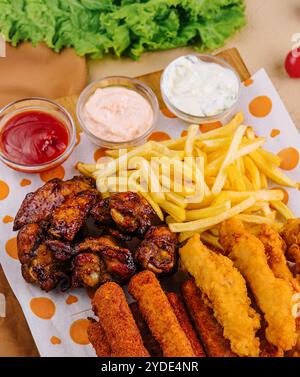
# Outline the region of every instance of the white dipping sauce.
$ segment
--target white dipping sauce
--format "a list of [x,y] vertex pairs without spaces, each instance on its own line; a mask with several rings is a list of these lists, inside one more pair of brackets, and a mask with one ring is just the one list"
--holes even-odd
[[172,62],[167,68],[164,74],[164,78],[162,83],[165,94],[173,106],[185,113],[195,116],[203,117],[217,115],[230,108],[237,101],[239,90],[239,81],[233,71],[216,63],[206,62],[192,55],[188,55],[179,58]]

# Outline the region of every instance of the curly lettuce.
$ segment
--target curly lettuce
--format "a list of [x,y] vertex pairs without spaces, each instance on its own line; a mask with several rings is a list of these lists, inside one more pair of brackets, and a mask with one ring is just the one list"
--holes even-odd
[[119,57],[125,55],[138,59],[141,54],[146,51],[164,50],[189,45],[193,46],[199,51],[215,49],[223,45],[225,40],[232,35],[245,24],[244,0],[95,0],[0,0],[0,32],[14,46],[23,41],[31,41],[35,46],[42,41],[57,52],[66,47],[73,47],[79,56],[87,55],[96,58],[101,58],[104,54],[112,53]]

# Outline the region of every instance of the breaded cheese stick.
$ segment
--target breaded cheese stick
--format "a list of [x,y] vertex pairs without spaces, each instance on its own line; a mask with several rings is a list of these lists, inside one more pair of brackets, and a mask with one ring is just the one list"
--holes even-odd
[[91,343],[98,357],[111,357],[111,349],[106,337],[103,329],[100,323],[95,321],[91,322],[88,328],[88,336]]
[[150,355],[145,348],[139,331],[126,300],[124,293],[121,287],[115,283],[110,282],[101,286],[96,292],[92,302],[94,312],[98,317],[106,337],[111,349],[111,357],[146,357]]
[[168,299],[181,326],[188,338],[191,344],[195,354],[198,357],[206,357],[206,355],[201,344],[199,340],[196,332],[193,327],[188,314],[182,301],[179,294],[171,292],[166,293]]
[[285,351],[290,350],[296,343],[297,338],[295,318],[292,313],[292,297],[293,293],[289,284],[283,279],[276,278],[267,261],[263,243],[256,237],[246,230],[242,222],[233,218],[222,223],[220,231],[220,241],[224,249],[228,254],[229,258],[233,261],[235,267],[242,273],[253,293],[258,305],[263,313],[268,326],[266,329],[266,339],[272,344]]
[[129,283],[129,293],[137,300],[140,310],[152,333],[161,346],[164,357],[194,357],[195,355],[190,342],[180,325],[171,306],[154,273],[147,271],[143,271],[134,276]]
[[138,305],[135,301],[129,305],[134,318],[137,325],[141,334],[144,344],[146,348],[149,352],[152,357],[161,357],[163,356],[162,351],[159,344],[153,336],[139,309]]
[[195,326],[203,344],[207,355],[210,357],[233,357],[237,356],[231,351],[229,340],[225,339],[223,335],[223,329],[214,317],[212,309],[206,305],[201,297],[201,293],[195,283],[194,279],[190,279],[182,284],[181,289],[183,297],[189,312],[193,320]]

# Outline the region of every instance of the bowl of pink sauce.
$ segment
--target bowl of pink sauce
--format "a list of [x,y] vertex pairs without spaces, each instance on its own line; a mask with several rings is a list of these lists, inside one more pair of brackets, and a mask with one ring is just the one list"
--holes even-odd
[[105,148],[115,149],[128,148],[141,144],[146,141],[149,135],[153,132],[158,114],[158,101],[153,91],[146,85],[138,80],[127,77],[117,76],[112,76],[101,79],[90,84],[80,95],[77,105],[77,117],[83,130],[91,140],[95,144]]

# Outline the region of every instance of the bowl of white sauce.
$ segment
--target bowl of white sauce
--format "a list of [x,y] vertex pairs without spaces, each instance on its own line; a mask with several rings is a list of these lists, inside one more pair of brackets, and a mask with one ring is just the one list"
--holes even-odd
[[228,116],[235,110],[240,97],[241,85],[240,79],[236,71],[226,62],[223,59],[210,55],[203,54],[193,55],[192,54],[179,57],[170,63],[164,71],[161,80],[161,90],[163,99],[168,109],[180,118],[187,122],[194,123],[208,123],[224,119]]
[[158,101],[153,91],[146,85],[138,80],[127,77],[117,76],[112,76],[101,79],[90,84],[80,95],[77,105],[77,117],[83,130],[94,143],[105,148],[116,149],[127,148],[139,145],[146,141],[154,129],[158,113]]

